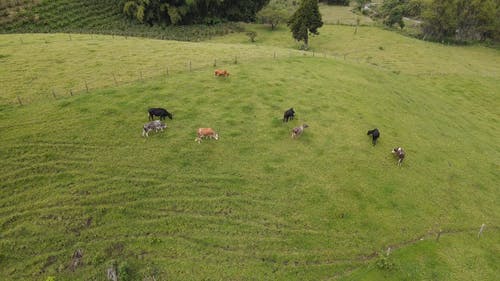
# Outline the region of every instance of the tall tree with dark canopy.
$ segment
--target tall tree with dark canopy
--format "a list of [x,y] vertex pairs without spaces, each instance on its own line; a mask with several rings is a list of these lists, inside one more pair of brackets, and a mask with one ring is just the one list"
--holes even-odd
[[304,41],[304,49],[308,49],[309,39],[309,33],[319,35],[318,29],[323,25],[321,14],[320,15],[318,4],[318,0],[302,0],[302,1],[299,7],[292,16],[288,22],[288,25],[292,32],[293,37],[298,41]]

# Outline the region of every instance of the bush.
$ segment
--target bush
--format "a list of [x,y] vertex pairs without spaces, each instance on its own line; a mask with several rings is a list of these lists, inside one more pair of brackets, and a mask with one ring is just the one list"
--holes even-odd
[[127,281],[132,280],[130,275],[131,273],[130,267],[126,261],[125,261],[121,263],[120,264],[118,267],[118,277],[120,281]]
[[379,256],[376,262],[376,266],[380,269],[389,271],[395,268],[395,265],[388,254],[379,254]]
[[254,31],[250,31],[246,33],[246,34],[249,38],[251,42],[255,42],[255,38],[257,37],[257,33]]

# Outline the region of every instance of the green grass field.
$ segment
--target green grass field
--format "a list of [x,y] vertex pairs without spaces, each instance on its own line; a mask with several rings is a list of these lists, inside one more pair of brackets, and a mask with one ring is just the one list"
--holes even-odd
[[[499,52],[481,47],[450,47],[411,39],[372,27],[362,27],[354,37],[352,27],[326,25],[310,43],[317,54],[296,52],[297,45],[283,29],[273,33],[261,26],[248,26],[260,31],[257,44],[246,43],[244,35],[232,35],[203,44],[103,37],[56,35],[21,35],[0,36],[1,89],[0,124],[0,274],[3,280],[45,280],[52,275],[58,280],[106,280],[106,269],[117,264],[123,280],[205,280],[495,280],[499,272],[500,232],[499,182],[500,175]],[[117,69],[132,75],[117,86],[112,83],[94,84],[89,93],[54,97],[46,93],[52,83],[63,89],[83,76],[113,82],[107,73]],[[165,132],[153,134],[147,139],[141,136],[142,125],[147,121],[147,107],[165,107],[175,115]],[[231,76],[227,79],[213,77],[213,56],[222,55]],[[212,127],[220,133],[220,139],[194,142],[197,127]],[[174,61],[181,69],[193,55],[193,69],[163,74],[163,60]],[[408,153],[403,165],[399,168],[389,150],[402,145]],[[299,140],[290,139],[290,129],[304,122],[310,125]],[[382,131],[378,145],[373,147],[365,131],[376,126]],[[281,122],[284,109],[294,106],[298,118],[287,125]],[[78,249],[83,250],[83,264],[72,270],[72,254]],[[140,69],[156,69],[142,81],[132,77]],[[30,102],[22,106],[15,105],[15,97],[24,93]],[[480,240],[476,236],[482,223],[487,225]],[[233,55],[245,53],[237,64],[231,62]],[[137,62],[137,51],[150,50]],[[435,241],[438,230],[444,231],[439,241]],[[387,258],[383,256],[389,246],[393,249]]]
[[358,15],[352,12],[355,6],[344,6],[328,5],[320,3],[319,7],[323,22],[326,24],[334,24],[353,25],[357,25],[357,20],[359,17],[359,25],[373,25],[373,20],[366,16],[362,15]]
[[86,91],[87,87],[95,89],[139,80],[150,77],[165,76],[187,71],[206,68],[215,64],[221,68],[235,63],[244,63],[258,60],[272,61],[274,56],[296,56],[302,54],[299,51],[270,46],[199,43],[194,44],[185,42],[158,40],[145,40],[141,38],[99,35],[37,34],[33,35],[15,34],[13,35],[0,35],[0,62],[4,67],[0,68],[0,83],[9,85],[8,91],[0,96],[0,104],[9,104],[18,103],[17,96],[26,103],[53,97],[52,90],[58,96],[70,96],[70,89],[74,92]]

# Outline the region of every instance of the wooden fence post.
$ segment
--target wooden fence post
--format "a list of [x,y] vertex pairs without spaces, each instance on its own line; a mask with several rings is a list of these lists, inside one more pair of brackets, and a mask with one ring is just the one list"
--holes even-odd
[[70,91],[70,95],[73,96],[73,92],[71,88]]
[[217,62],[215,58],[214,60],[214,67],[218,66],[217,65]]
[[193,62],[189,61],[189,70],[191,73],[192,69],[192,63]]
[[478,240],[482,234],[485,227],[485,224],[483,223],[479,231],[478,236]]
[[442,232],[441,228],[438,232],[437,236],[436,237],[436,242],[439,242],[440,237],[442,233]]
[[88,84],[86,80],[85,79],[85,84],[87,94],[89,91]]
[[17,99],[20,105],[22,106],[23,104],[20,97],[18,96],[20,95],[17,95]]

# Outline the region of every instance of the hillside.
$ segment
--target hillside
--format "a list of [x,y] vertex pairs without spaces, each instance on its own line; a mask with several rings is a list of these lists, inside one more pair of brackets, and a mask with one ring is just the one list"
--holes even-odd
[[126,19],[122,13],[121,0],[88,0],[84,1],[74,0],[54,0],[36,1],[14,0],[1,0],[7,3],[0,5],[0,15],[5,15],[4,20],[0,20],[0,33],[55,33],[59,32],[101,34],[147,37],[151,38],[190,41],[197,41],[241,30],[238,24],[232,23],[221,24],[210,26],[199,25],[187,26],[174,26],[164,27],[143,25]]
[[[325,27],[311,42],[316,53],[301,53],[289,48],[296,45],[282,30],[272,34],[262,27],[248,26],[259,31],[256,46],[247,43],[241,35],[232,35],[206,43],[185,43],[106,36],[66,35],[1,35],[0,62],[15,74],[30,68],[32,79],[16,79],[14,75],[3,81],[0,127],[0,275],[10,280],[44,280],[53,275],[58,280],[105,280],[107,268],[115,264],[125,280],[187,280],[495,280],[499,267],[500,236],[499,179],[500,147],[498,143],[499,99],[498,51],[477,47],[451,47],[414,40],[372,27],[363,27],[354,38],[351,27]],[[117,86],[108,74],[102,81],[110,81],[84,92],[54,96],[27,90],[52,83],[63,89],[80,76],[96,79],[115,69],[131,71],[131,79],[119,79]],[[175,113],[166,131],[143,138],[140,131],[147,120],[147,107],[162,106]],[[194,143],[197,127],[214,127],[222,138]],[[221,66],[232,74],[228,79],[213,77],[213,56],[224,53]],[[389,150],[402,145],[408,152],[403,166],[398,168]],[[153,59],[173,61],[184,69],[167,75]],[[373,148],[365,131],[376,126],[383,132],[379,144]],[[305,122],[310,126],[301,138],[291,141],[290,129]],[[297,119],[285,125],[281,120],[283,110],[293,106],[297,112]],[[21,106],[11,103],[12,98],[25,92],[31,101]],[[140,69],[159,69],[140,79],[132,78]],[[84,257],[74,266],[74,252],[80,249]],[[190,72],[184,61],[195,54],[193,66]],[[141,61],[147,67],[132,63],[142,49]],[[482,223],[487,224],[481,239],[476,238]],[[75,71],[74,64],[81,64],[86,72]],[[45,53],[27,59],[24,53]],[[231,59],[237,53],[237,64]]]

